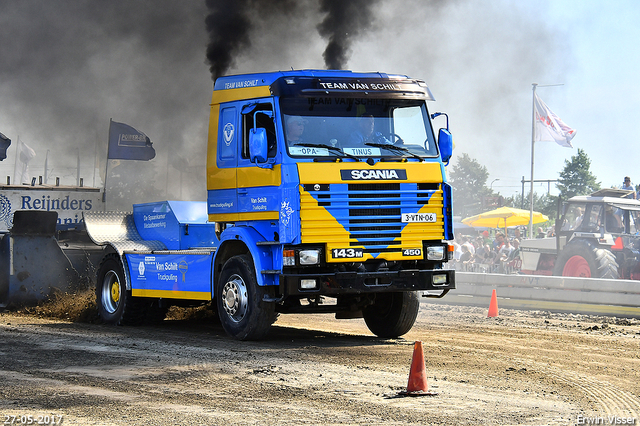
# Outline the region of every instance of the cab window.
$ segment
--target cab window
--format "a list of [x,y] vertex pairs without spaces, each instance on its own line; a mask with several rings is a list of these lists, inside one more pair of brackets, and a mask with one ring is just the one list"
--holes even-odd
[[242,115],[243,125],[243,138],[241,155],[243,159],[247,159],[250,157],[249,152],[249,137],[250,131],[254,126],[254,116],[255,114],[256,127],[266,129],[268,145],[268,157],[271,158],[275,157],[277,150],[277,140],[274,120],[267,114],[260,112],[263,111],[268,111],[272,113],[273,109],[272,105],[267,103],[268,104],[258,104],[248,112]]

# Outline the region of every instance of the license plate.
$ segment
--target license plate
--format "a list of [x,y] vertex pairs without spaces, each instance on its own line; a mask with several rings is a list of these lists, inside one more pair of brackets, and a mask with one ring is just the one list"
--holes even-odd
[[413,223],[417,222],[428,223],[432,223],[437,221],[437,215],[434,213],[417,213],[413,214],[407,213],[403,213],[401,219],[402,223]]
[[359,248],[337,248],[331,250],[332,258],[336,259],[341,258],[363,258],[363,249]]

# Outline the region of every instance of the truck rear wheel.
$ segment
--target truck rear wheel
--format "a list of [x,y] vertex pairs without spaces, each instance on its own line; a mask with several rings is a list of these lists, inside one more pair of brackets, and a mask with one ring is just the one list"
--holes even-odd
[[553,275],[558,276],[592,278],[619,279],[618,268],[615,257],[610,250],[599,248],[587,241],[581,240],[568,243],[557,257],[553,271]]
[[274,303],[264,301],[262,297],[269,292],[266,288],[258,286],[251,257],[247,255],[238,255],[229,259],[224,265],[216,287],[216,302],[220,319],[224,330],[231,336],[239,340],[258,340],[264,338],[268,333],[270,328],[276,317]]
[[381,293],[377,295],[374,304],[363,309],[363,316],[366,324],[370,331],[380,337],[387,338],[395,338],[405,334],[411,329],[414,324],[418,314],[420,301],[418,293],[414,292],[396,292],[392,293]]
[[99,316],[105,323],[119,325],[138,325],[142,323],[144,318],[144,307],[142,302],[131,296],[131,292],[126,289],[124,270],[122,263],[118,256],[114,255],[110,255],[105,258],[101,264],[97,275],[96,300]]

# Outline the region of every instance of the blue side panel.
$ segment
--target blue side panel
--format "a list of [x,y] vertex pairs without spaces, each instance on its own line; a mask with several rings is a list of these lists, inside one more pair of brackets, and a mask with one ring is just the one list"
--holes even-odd
[[214,224],[207,223],[207,207],[205,202],[166,201],[151,203],[133,205],[133,217],[139,234],[145,240],[158,240],[163,242],[169,250],[180,250],[199,247],[216,247],[218,243],[214,230]]
[[237,206],[237,189],[233,189],[208,190],[208,210],[209,214],[224,214],[237,213],[238,209]]
[[280,187],[268,186],[264,187],[238,188],[238,211],[242,213],[247,212],[274,211],[279,211],[279,201],[281,192]]
[[229,167],[237,167],[236,156],[238,135],[237,116],[237,111],[235,107],[228,107],[221,110],[221,118],[218,139],[218,167],[222,168]]
[[167,201],[155,203],[137,204],[133,206],[133,215],[137,230],[141,237],[145,240],[159,240],[163,242],[168,249],[177,249],[179,246],[179,226],[177,220]]
[[454,240],[453,224],[452,215],[453,215],[452,206],[452,195],[451,186],[445,182],[442,186],[444,202],[444,210],[443,214],[444,218],[444,240]]
[[[277,285],[278,281],[273,274],[261,274],[263,270],[274,270],[272,246],[260,246],[256,244],[259,242],[270,241],[254,228],[248,225],[248,222],[238,222],[235,226],[226,228],[221,235],[221,247],[224,247],[225,241],[240,241],[244,243],[249,250],[254,263],[258,285],[262,286],[269,285]],[[275,231],[275,227],[267,226],[265,223],[262,230],[266,235]]]
[[282,164],[282,183],[281,187],[282,195],[278,209],[279,211],[279,241],[283,243],[292,244],[299,244],[301,240],[300,231],[301,227],[300,214],[300,196],[298,168],[296,164]]
[[174,291],[187,292],[211,292],[211,276],[212,254],[125,254],[131,277],[131,288],[137,290]]

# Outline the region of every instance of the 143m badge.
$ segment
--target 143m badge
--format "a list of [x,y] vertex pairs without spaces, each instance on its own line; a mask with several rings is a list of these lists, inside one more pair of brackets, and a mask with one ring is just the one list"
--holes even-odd
[[363,249],[359,248],[346,248],[341,249],[332,249],[331,254],[332,252],[332,258],[336,259],[339,258],[363,258]]

